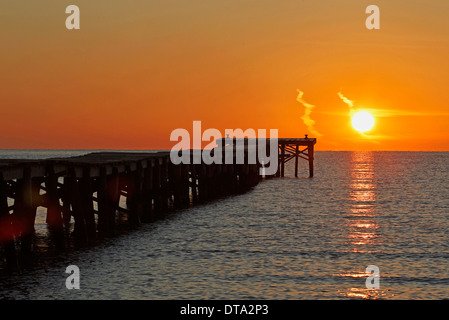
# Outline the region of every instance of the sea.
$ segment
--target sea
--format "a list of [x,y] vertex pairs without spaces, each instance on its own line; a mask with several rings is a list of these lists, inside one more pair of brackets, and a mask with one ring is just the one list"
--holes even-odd
[[[2,273],[0,277],[0,299],[31,300],[207,300],[217,299],[328,300],[368,299],[407,300],[440,300],[449,298],[449,152],[349,152],[315,151],[315,176],[309,179],[307,161],[299,161],[299,178],[294,177],[294,163],[289,162],[285,170],[286,177],[263,180],[247,193],[221,198],[211,202],[171,213],[164,219],[142,225],[91,247],[52,254],[52,244],[46,241],[47,231],[43,209],[39,208],[36,220],[36,236],[39,250],[49,258],[33,267],[11,274]],[[0,150],[0,158],[38,159],[79,155],[98,150]],[[78,267],[80,288],[69,290],[66,286],[68,265]]]

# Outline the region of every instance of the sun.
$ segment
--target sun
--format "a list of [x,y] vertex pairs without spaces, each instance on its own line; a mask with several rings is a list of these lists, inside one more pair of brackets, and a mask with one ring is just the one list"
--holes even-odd
[[374,118],[369,112],[365,111],[359,111],[352,116],[352,120],[351,120],[353,128],[356,130],[362,133],[368,131],[373,128],[375,122]]

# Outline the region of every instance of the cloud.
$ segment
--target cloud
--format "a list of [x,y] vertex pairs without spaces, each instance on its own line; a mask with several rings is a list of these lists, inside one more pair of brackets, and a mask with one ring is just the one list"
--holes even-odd
[[349,109],[350,116],[352,116],[354,112],[354,105],[353,101],[352,101],[347,98],[340,92],[337,93],[340,98],[344,103],[348,105]]
[[318,137],[320,137],[324,135],[320,133],[314,128],[315,123],[314,119],[313,121],[310,116],[312,112],[312,110],[315,106],[310,104],[303,100],[303,92],[298,89],[297,91],[298,91],[297,101],[302,104],[305,108],[304,114],[301,118],[306,126],[310,134],[311,134]]

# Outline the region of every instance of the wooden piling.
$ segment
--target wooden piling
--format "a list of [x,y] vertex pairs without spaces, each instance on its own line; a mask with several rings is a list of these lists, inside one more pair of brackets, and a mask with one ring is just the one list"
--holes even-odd
[[160,216],[162,211],[162,205],[161,184],[161,168],[160,163],[158,158],[153,169],[153,180],[152,189],[155,191],[153,192],[154,198],[154,208],[156,216]]
[[192,199],[192,203],[196,204],[198,201],[198,189],[197,180],[196,165],[191,162],[191,163],[189,166],[190,180],[190,184]]
[[218,166],[214,163],[211,164],[206,166],[207,178],[206,177],[208,188],[208,200],[214,199],[216,196],[216,185],[214,179],[216,172],[216,166]]
[[9,270],[16,269],[18,264],[15,245],[15,236],[14,231],[13,220],[9,212],[9,208],[7,198],[7,186],[2,173],[0,171],[0,244],[4,249],[7,268]]
[[181,169],[181,173],[182,185],[181,189],[182,207],[185,208],[189,206],[190,206],[191,200],[191,192],[190,173],[190,169],[188,164],[182,164]]
[[160,173],[161,203],[161,209],[165,214],[167,211],[169,206],[168,204],[170,193],[169,194],[168,175],[168,167],[169,161],[166,159],[162,159],[160,166]]
[[279,149],[281,148],[279,146],[278,148],[278,163],[277,170],[275,175],[277,176],[275,177],[280,177],[281,175],[281,167],[282,159],[280,155]]
[[19,233],[21,253],[28,256],[32,250],[34,231],[34,225],[36,213],[36,208],[33,202],[33,185],[31,175],[31,167],[25,167],[23,171],[23,178],[17,181],[16,190],[16,195],[13,216],[16,226],[15,231],[17,235]]
[[200,165],[196,165],[196,172],[198,172],[198,198],[200,202],[208,201],[207,200],[207,191],[208,193],[207,186],[207,171],[206,173],[207,168],[206,166],[199,164]]
[[308,153],[309,171],[309,176],[312,177],[314,176],[314,145],[312,144],[308,146]]
[[298,168],[299,152],[299,145],[295,145],[295,177],[298,177]]
[[281,144],[281,161],[280,159],[281,167],[281,171],[280,176],[283,177],[284,177],[285,158],[285,144]]
[[154,162],[149,159],[147,166],[144,170],[144,174],[142,190],[142,203],[143,207],[142,218],[142,222],[150,222],[154,220],[153,213],[153,170]]
[[173,200],[173,206],[176,208],[180,208],[182,203],[181,198],[182,188],[181,183],[182,185],[181,176],[181,165],[179,164],[175,165],[170,163],[169,165],[168,172],[168,176],[170,184],[170,189],[172,190]]
[[68,186],[67,185],[70,195],[70,199],[72,210],[72,214],[74,218],[74,228],[73,232],[75,240],[75,244],[78,246],[86,246],[88,243],[87,226],[84,217],[84,209],[83,201],[82,197],[86,195],[86,192],[81,193],[81,184],[77,180],[75,168],[69,168],[69,179],[67,180]]
[[47,215],[46,219],[50,233],[54,240],[56,246],[59,250],[64,247],[64,234],[62,213],[62,209],[60,205],[60,198],[57,186],[58,186],[58,177],[55,173],[54,168],[51,164],[46,167],[47,175],[45,181],[46,193],[46,197]]
[[128,221],[131,226],[137,226],[141,223],[142,207],[141,199],[142,197],[143,175],[143,169],[141,163],[137,161],[136,166],[136,170],[132,171],[130,166],[127,166],[126,175],[127,175],[126,180],[127,180],[126,191],[128,215]]
[[70,199],[71,195],[70,194],[70,190],[67,186],[71,184],[67,182],[70,178],[68,177],[63,177],[63,183],[60,188],[61,192],[62,210],[62,216],[63,224],[65,228],[69,228],[71,220],[72,215],[71,208]]
[[118,185],[114,187],[114,183],[112,180],[112,175],[108,177],[105,166],[100,169],[100,175],[98,179],[97,199],[98,205],[98,231],[100,236],[110,236],[114,234],[115,210],[116,203],[114,201],[114,194],[118,192]]
[[229,164],[228,167],[228,172],[229,190],[230,194],[234,194],[237,192],[238,180],[237,173],[237,169],[235,164]]
[[83,170],[83,175],[79,182],[80,186],[81,200],[80,198],[81,206],[81,211],[80,213],[85,222],[86,230],[89,243],[94,243],[96,239],[96,225],[94,213],[93,202],[93,181],[90,175],[90,168],[86,166]]

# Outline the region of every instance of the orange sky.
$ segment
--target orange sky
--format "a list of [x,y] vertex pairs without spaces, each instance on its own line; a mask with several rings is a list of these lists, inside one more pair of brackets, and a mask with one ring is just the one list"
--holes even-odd
[[[232,129],[278,129],[280,137],[303,137],[308,131],[301,118],[305,108],[296,100],[299,88],[306,102],[315,106],[310,116],[315,122],[315,128],[320,134],[316,150],[449,150],[449,91],[446,84],[449,71],[449,2],[445,0],[418,1],[290,0],[275,1],[261,0],[212,0],[56,1],[0,1],[0,120],[0,148],[115,149],[170,149],[175,143],[170,141],[170,132],[177,128],[191,129],[193,120],[201,120],[203,128]],[[351,128],[348,107],[337,95],[340,91],[354,103],[354,109],[370,109],[376,118],[376,126],[364,136]],[[377,3],[381,13],[381,30],[365,29],[365,7]],[[65,8],[71,4],[77,4],[81,11],[81,30],[67,30]]]

